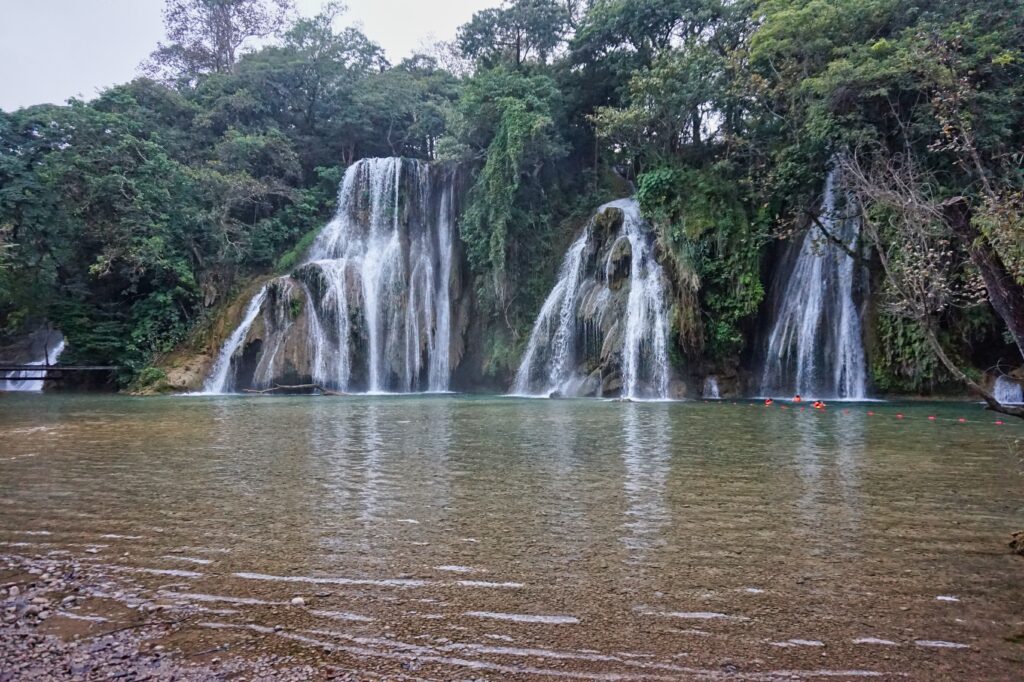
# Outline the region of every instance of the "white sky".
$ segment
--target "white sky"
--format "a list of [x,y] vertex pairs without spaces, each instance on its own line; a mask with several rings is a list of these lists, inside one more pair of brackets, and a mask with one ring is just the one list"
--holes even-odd
[[[131,80],[137,73],[138,66],[163,38],[162,0],[0,0],[0,108],[9,111],[25,106],[42,103],[61,103],[73,96],[91,99],[103,88]],[[340,23],[360,25],[369,38],[381,45],[394,63],[406,57],[423,43],[454,38],[457,27],[469,20],[475,11],[500,4],[500,0],[346,0],[349,10]],[[303,15],[315,14],[322,4],[322,0],[294,0]]]

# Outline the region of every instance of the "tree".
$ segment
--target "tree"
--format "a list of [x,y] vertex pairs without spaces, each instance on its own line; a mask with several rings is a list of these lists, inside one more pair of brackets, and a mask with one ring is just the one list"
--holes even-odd
[[512,0],[501,7],[481,11],[474,14],[470,22],[459,28],[458,43],[462,53],[489,68],[505,61],[518,69],[532,59],[544,64],[562,42],[568,27],[569,15],[565,8],[553,0]]
[[[966,255],[979,249],[978,245],[961,238],[970,222],[966,200],[961,197],[944,200],[935,197],[929,180],[917,160],[909,154],[898,157],[868,153],[842,157],[843,172],[862,209],[864,230],[868,242],[878,257],[885,275],[885,305],[889,312],[911,320],[923,334],[933,353],[950,373],[980,395],[992,410],[1024,419],[1024,408],[1002,404],[963,369],[945,347],[940,338],[941,317],[952,307],[976,305],[992,294],[991,279],[970,268],[971,258]],[[1006,281],[1007,286],[1015,287],[1016,305],[1024,305],[1020,286]],[[1001,268],[1001,264],[989,250],[982,259],[995,259],[988,267]]]
[[240,49],[248,41],[273,35],[281,30],[293,8],[292,0],[167,0],[164,12],[164,21],[169,43],[160,43],[144,67],[151,75],[161,75],[172,80],[179,79],[192,82],[203,73],[227,73],[234,67]]
[[703,46],[695,45],[686,50],[666,50],[656,58],[650,68],[637,72],[630,81],[629,106],[621,108],[605,107],[599,108],[593,118],[599,137],[609,141],[620,154],[638,162],[641,169],[645,163],[667,162],[687,149],[701,145],[705,137],[715,132],[707,127],[708,122],[720,116],[720,102],[727,85],[722,58]]
[[334,29],[335,20],[346,10],[338,1],[327,4],[321,13],[310,19],[300,19],[285,33],[283,49],[295,55],[298,70],[296,82],[292,84],[294,91],[301,99],[302,125],[307,132],[312,132],[323,119],[331,115],[329,103],[345,91],[344,96],[349,96],[355,81],[366,74],[385,70],[388,66],[383,50],[355,28],[346,28],[339,32]]
[[514,295],[513,286],[517,279],[517,259],[509,257],[512,250],[528,244],[534,222],[525,216],[539,214],[541,207],[524,202],[521,192],[531,189],[544,191],[543,171],[568,152],[558,133],[560,98],[554,82],[544,75],[526,76],[516,71],[502,67],[480,73],[467,84],[458,103],[458,115],[445,146],[450,154],[457,154],[466,162],[485,161],[469,195],[461,228],[471,264],[476,272],[491,277],[496,304],[504,306]]

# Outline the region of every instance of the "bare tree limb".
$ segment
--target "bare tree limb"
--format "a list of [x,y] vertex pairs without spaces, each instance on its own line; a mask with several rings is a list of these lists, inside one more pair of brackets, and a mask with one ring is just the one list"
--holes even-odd
[[266,394],[283,391],[308,390],[318,390],[322,395],[331,396],[347,396],[347,393],[334,391],[326,388],[318,384],[312,383],[311,384],[291,385],[283,385],[277,384],[273,387],[265,389],[243,389],[243,392],[255,394]]

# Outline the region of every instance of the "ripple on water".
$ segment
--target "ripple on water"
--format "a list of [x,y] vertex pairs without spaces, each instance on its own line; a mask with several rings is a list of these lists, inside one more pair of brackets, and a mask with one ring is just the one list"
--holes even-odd
[[178,599],[187,601],[210,602],[218,602],[242,605],[285,605],[289,602],[283,601],[273,601],[247,597],[238,597],[223,595],[217,595],[189,592],[160,591],[158,594],[163,597],[173,599]]
[[338,620],[357,622],[373,622],[372,618],[362,615],[348,612],[324,610],[310,610],[310,614],[317,616]]
[[645,606],[635,607],[635,610],[642,615],[680,619],[687,620],[715,620],[719,619],[738,620],[747,620],[742,616],[735,616],[719,612],[703,611],[658,611]]
[[558,624],[577,624],[580,622],[578,618],[572,616],[560,615],[546,615],[524,614],[478,611],[470,611],[463,614],[470,617],[491,619],[525,623]]
[[232,573],[234,577],[249,580],[296,583],[365,586],[397,587],[408,588],[425,587],[436,583],[432,581],[417,579],[370,579],[336,578],[305,576],[283,576],[243,572]]
[[959,649],[968,649],[971,647],[967,644],[941,640],[916,640],[915,643],[918,646],[928,648]]
[[473,580],[460,580],[455,583],[463,587],[487,588],[502,589],[517,589],[525,587],[524,584],[516,582],[500,582]]
[[777,642],[771,642],[772,646],[785,648],[790,647],[823,647],[825,646],[824,642],[817,640],[812,640],[796,638]]
[[213,563],[213,560],[201,558],[177,555],[162,555],[161,558],[179,561],[201,565],[207,565]]
[[117,566],[109,566],[110,569],[114,570],[141,573],[154,575],[169,576],[187,578],[199,578],[203,577],[203,573],[178,569],[165,569],[141,567]]

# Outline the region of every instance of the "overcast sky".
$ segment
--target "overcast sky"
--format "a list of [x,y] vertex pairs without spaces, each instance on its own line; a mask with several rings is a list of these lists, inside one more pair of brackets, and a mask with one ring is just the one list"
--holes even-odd
[[[61,103],[73,96],[92,98],[103,88],[130,80],[136,75],[138,66],[163,38],[162,0],[0,0],[0,108],[8,111],[37,103]],[[349,10],[344,19],[345,24],[360,24],[367,35],[384,48],[393,63],[403,58],[427,41],[452,39],[458,26],[468,21],[475,11],[500,4],[500,0],[346,0]],[[315,14],[323,0],[296,0],[295,4],[303,15]]]

